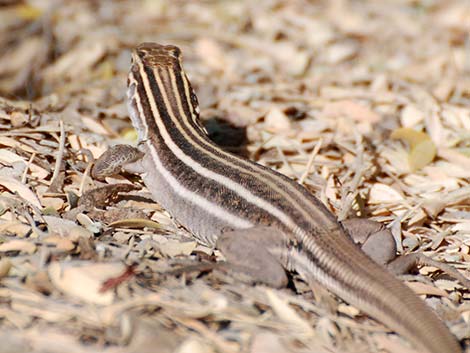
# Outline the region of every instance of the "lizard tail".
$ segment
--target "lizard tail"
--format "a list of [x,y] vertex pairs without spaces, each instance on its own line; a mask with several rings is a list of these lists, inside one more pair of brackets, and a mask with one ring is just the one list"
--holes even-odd
[[[355,306],[365,313],[399,334],[406,338],[419,349],[427,353],[461,353],[462,349],[456,339],[445,325],[431,309],[407,286],[384,268],[378,265],[366,255],[349,239],[343,236],[332,236],[320,238],[325,244],[320,247],[311,247],[307,241],[296,247],[290,249],[291,266],[309,283],[314,283],[332,292],[345,301]],[[328,253],[335,252],[338,256],[325,256],[320,249],[328,249]]]

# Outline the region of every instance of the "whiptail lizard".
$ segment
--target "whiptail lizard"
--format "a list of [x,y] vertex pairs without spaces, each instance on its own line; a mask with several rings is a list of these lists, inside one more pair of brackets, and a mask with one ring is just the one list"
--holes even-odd
[[128,78],[128,104],[131,120],[138,133],[139,149],[124,145],[118,146],[98,162],[94,169],[94,175],[113,175],[123,164],[126,170],[139,173],[154,199],[202,243],[217,247],[228,260],[260,282],[279,287],[286,284],[285,270],[296,270],[307,283],[322,286],[408,339],[424,353],[457,353],[462,351],[456,339],[436,314],[405,285],[386,270],[374,262],[354,244],[343,227],[319,200],[297,183],[270,169],[224,151],[210,141],[199,121],[199,109],[197,99],[182,67],[180,50],[174,46],[143,43],[132,52],[132,64]]

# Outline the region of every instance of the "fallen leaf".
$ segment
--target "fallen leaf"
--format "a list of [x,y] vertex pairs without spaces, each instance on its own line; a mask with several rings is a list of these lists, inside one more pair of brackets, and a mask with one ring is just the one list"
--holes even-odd
[[411,150],[409,154],[409,163],[411,171],[416,171],[421,169],[433,161],[436,155],[436,147],[434,143],[430,140],[425,140],[419,143],[413,148]]
[[430,140],[430,136],[424,132],[419,131],[409,128],[398,128],[392,132],[391,137],[393,139],[399,139],[403,140],[409,144],[411,148],[413,148],[417,145],[424,141],[429,140]]
[[95,263],[84,261],[71,261],[69,262],[54,262],[49,265],[48,272],[50,278],[54,286],[62,292],[80,299],[86,302],[102,305],[110,305],[113,301],[116,294],[112,291],[101,292],[104,281],[118,276],[124,272],[126,268],[124,264],[115,262],[109,263]]
[[255,333],[251,340],[251,345],[249,353],[287,353],[291,350],[287,350],[280,336],[266,330],[266,331],[259,332]]
[[369,199],[369,203],[373,204],[377,204],[401,201],[404,199],[402,195],[397,190],[390,186],[382,183],[375,183],[370,190]]
[[190,255],[197,245],[197,242],[193,241],[187,242],[181,242],[174,240],[169,240],[159,244],[159,249],[162,254],[169,257],[173,257],[181,255],[186,256]]
[[420,110],[414,105],[408,105],[403,108],[403,109],[400,116],[401,125],[406,128],[410,128],[417,125],[423,121],[425,117],[423,112]]
[[6,234],[13,235],[17,237],[22,238],[26,236],[31,230],[31,226],[17,221],[11,221],[0,225],[0,231],[2,234]]
[[290,120],[284,112],[277,108],[273,108],[265,115],[265,123],[264,125],[266,130],[273,133],[282,133],[291,132],[292,128]]
[[62,218],[51,216],[43,216],[48,226],[49,234],[52,235],[56,234],[63,238],[67,238],[75,242],[81,237],[90,238],[94,235],[89,231],[73,222]]
[[273,310],[282,322],[288,323],[288,324],[295,329],[296,334],[300,336],[310,336],[314,334],[314,331],[311,325],[304,319],[298,315],[294,309],[290,307],[288,302],[284,299],[282,299],[278,296],[274,290],[267,288],[265,291],[269,302]]
[[33,254],[36,250],[36,246],[33,242],[25,240],[18,240],[14,239],[16,240],[11,240],[4,243],[0,245],[0,252],[18,251],[22,253],[31,254]]
[[203,342],[199,339],[193,338],[189,338],[185,340],[181,343],[181,345],[173,352],[176,353],[209,353],[214,352],[214,348],[213,350],[207,343]]
[[346,117],[359,122],[367,122],[372,124],[380,121],[381,119],[380,115],[379,115],[373,111],[368,107],[360,103],[354,101],[348,100],[339,101],[326,104],[323,109],[322,114],[326,116],[331,118]]
[[8,276],[8,274],[12,266],[11,262],[7,257],[0,259],[0,281],[1,279],[2,278]]
[[433,161],[438,150],[428,134],[409,128],[399,128],[392,132],[391,137],[393,139],[402,139],[410,145],[410,151],[408,157],[409,166],[411,171],[419,170]]
[[17,193],[24,199],[29,202],[36,207],[41,208],[41,204],[37,196],[30,190],[28,186],[13,178],[5,176],[0,176],[0,184],[9,190],[10,192]]
[[69,251],[74,250],[75,246],[74,242],[69,239],[60,236],[54,235],[50,235],[52,236],[47,236],[42,239],[43,243],[48,244],[55,246],[58,250]]
[[133,218],[135,219],[124,219],[110,223],[108,226],[116,228],[145,228],[158,229],[162,229],[162,225],[154,221],[147,219]]
[[45,208],[50,208],[52,213],[52,210],[58,211],[62,209],[64,207],[65,203],[63,199],[62,198],[54,197],[43,197],[40,199],[42,204]]

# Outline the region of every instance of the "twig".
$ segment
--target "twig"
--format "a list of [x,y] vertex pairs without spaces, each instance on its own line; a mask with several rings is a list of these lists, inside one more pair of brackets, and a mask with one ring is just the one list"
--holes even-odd
[[59,121],[60,131],[59,148],[54,169],[53,175],[51,179],[50,185],[54,185],[55,184],[58,177],[59,177],[60,169],[62,163],[65,147],[65,137],[66,139],[64,125],[62,120]]
[[33,152],[30,158],[22,175],[21,182],[24,184],[26,184],[26,180],[29,169],[37,153],[35,152]]
[[314,160],[322,146],[323,140],[324,139],[320,138],[311,153],[304,172],[300,178],[299,181],[300,184],[303,184],[305,180],[311,172],[311,169],[313,165]]

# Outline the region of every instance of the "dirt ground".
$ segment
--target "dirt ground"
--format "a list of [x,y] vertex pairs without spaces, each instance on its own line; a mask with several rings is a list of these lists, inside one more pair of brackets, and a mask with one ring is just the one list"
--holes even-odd
[[[199,98],[202,119],[212,139],[226,148],[272,168],[298,181],[316,195],[340,220],[353,216],[372,218],[390,227],[401,254],[420,252],[440,262],[449,263],[470,279],[470,2],[429,0],[343,1],[165,1],[161,0],[83,1],[1,1],[0,14],[0,353],[170,352],[275,352],[417,352],[403,339],[332,295],[316,302],[310,288],[294,273],[288,288],[277,290],[260,285],[250,286],[213,266],[222,255],[197,243],[156,204],[138,178],[127,175],[99,181],[90,179],[91,162],[113,144],[136,142],[125,104],[126,81],[131,49],[143,41],[178,45],[183,52],[185,69]],[[433,266],[424,266],[402,279],[437,312],[464,346],[470,341],[470,290]],[[92,194],[89,190],[107,185],[103,194]]]

